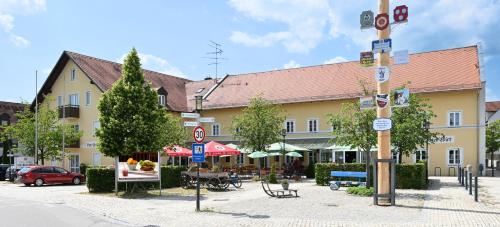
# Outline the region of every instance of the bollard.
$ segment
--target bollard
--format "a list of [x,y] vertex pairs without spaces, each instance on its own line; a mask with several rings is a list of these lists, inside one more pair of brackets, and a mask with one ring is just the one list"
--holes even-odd
[[468,187],[468,174],[466,170],[465,172],[465,188],[467,191]]
[[460,184],[461,180],[461,169],[463,168],[459,167],[458,172],[458,181]]
[[478,176],[475,176],[475,194],[474,196],[475,202],[478,202]]
[[465,168],[462,168],[461,177],[461,184],[463,187],[465,183],[464,181],[465,175],[464,177],[465,173],[464,175],[465,171]]
[[472,195],[472,186],[473,188],[472,183],[472,172],[469,172],[469,195]]

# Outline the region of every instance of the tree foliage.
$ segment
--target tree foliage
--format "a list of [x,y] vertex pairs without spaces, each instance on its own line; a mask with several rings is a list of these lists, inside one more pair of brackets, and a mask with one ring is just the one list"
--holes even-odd
[[490,122],[488,126],[486,129],[486,152],[488,153],[492,153],[498,151],[500,148],[500,120],[498,120],[491,123]]
[[[161,106],[158,103],[157,92],[153,90],[150,83],[145,81],[139,57],[137,52],[134,47],[127,56],[122,67],[122,77],[115,83],[111,89],[105,92],[98,106],[100,113],[99,119],[101,126],[97,131],[98,143],[98,147],[101,152],[108,156],[130,155],[137,152],[156,152],[162,149],[164,146],[182,142],[180,138],[184,138],[184,130],[180,130],[180,123]],[[175,126],[179,123],[179,127]]]
[[234,132],[233,137],[241,142],[241,147],[253,150],[254,151],[266,151],[266,146],[279,141],[281,136],[281,132],[285,118],[283,112],[279,106],[275,105],[261,97],[258,96],[251,99],[249,106],[243,110],[243,114],[235,117],[232,123],[232,129]]
[[[64,135],[64,147],[65,147],[78,141],[83,133],[74,129],[72,125],[68,124],[64,124],[59,121],[58,115],[58,111],[49,108],[49,103],[50,97],[46,98],[46,103],[41,105],[38,111],[38,153],[36,163],[40,160],[42,165],[44,164],[44,160],[53,159],[60,160],[62,157],[61,152],[63,149],[63,133]],[[6,133],[10,134],[12,138],[16,139],[20,145],[16,148],[14,150],[28,156],[34,156],[35,152],[35,133],[36,129],[35,118],[35,113],[32,112],[29,107],[25,107],[23,112],[17,113],[16,115],[18,122],[7,127],[6,129]]]

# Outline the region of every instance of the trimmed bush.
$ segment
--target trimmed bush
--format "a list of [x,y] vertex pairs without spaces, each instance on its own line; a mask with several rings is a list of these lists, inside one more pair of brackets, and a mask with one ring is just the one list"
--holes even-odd
[[306,169],[305,174],[307,178],[315,178],[315,165],[313,164],[309,164],[307,168]]
[[367,188],[363,186],[359,186],[357,187],[350,187],[345,191],[349,194],[357,195],[362,196],[373,196],[374,192],[374,188],[373,187],[369,188]]
[[[89,192],[110,192],[114,191],[115,185],[115,169],[111,168],[95,167],[89,166],[86,173],[87,181],[87,187],[89,190]],[[172,166],[161,166],[161,178],[162,188],[180,187],[180,178],[181,172],[186,170],[186,167]],[[158,186],[158,182],[140,182],[141,187],[147,189],[151,189]],[[119,190],[125,190],[125,183],[119,183]]]
[[[417,163],[415,164],[396,164],[396,188],[401,189],[423,189],[427,187],[426,172],[425,164],[421,163]],[[326,185],[329,181],[336,180],[346,180],[357,181],[357,178],[345,178],[337,179],[334,177],[330,177],[331,171],[348,171],[365,172],[365,164],[361,163],[348,163],[344,164],[330,163],[317,163],[315,168],[315,172],[316,178],[315,177],[316,184],[321,185]],[[369,181],[373,182],[373,175],[371,180]],[[373,170],[372,166],[370,170]]]

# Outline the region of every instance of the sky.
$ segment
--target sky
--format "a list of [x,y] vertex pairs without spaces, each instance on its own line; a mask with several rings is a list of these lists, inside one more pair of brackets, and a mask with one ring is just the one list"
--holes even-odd
[[[359,16],[362,11],[368,10],[377,11],[377,0],[358,0],[354,1],[338,0],[245,0],[211,1],[193,0],[173,1],[151,0],[147,1],[121,0],[0,0],[0,100],[16,102],[23,100],[32,101],[35,95],[35,73],[37,69],[39,88],[45,80],[64,50],[70,51],[118,62],[134,47],[138,50],[144,68],[194,80],[200,80],[208,76],[215,77],[215,69],[207,53],[215,51],[209,44],[213,41],[221,44],[223,61],[218,70],[218,78],[226,75],[323,64],[359,59],[359,52],[370,50],[372,40],[376,39],[375,30],[359,30]],[[412,53],[469,46],[480,44],[482,74],[487,83],[487,101],[500,100],[500,40],[500,0],[392,0],[390,9],[405,3],[409,9],[409,23],[394,26],[392,32],[393,50],[408,50]]]

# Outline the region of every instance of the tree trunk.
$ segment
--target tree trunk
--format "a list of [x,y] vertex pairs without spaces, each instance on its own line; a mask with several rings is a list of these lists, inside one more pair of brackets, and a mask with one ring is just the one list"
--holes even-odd
[[400,151],[399,150],[398,155],[399,163],[402,163],[402,152]]
[[366,167],[366,171],[367,175],[366,180],[366,186],[368,189],[371,185],[370,177],[371,175],[370,167],[371,159],[371,153],[368,149],[368,151],[364,153],[366,153],[366,161],[365,159]]
[[43,167],[44,163],[44,152],[42,149],[40,153],[41,164]]
[[494,177],[494,173],[495,169],[493,168],[495,168],[494,163],[494,159],[493,161],[494,157],[494,152],[490,152],[491,154],[491,159],[490,163],[491,162],[490,164],[492,173],[492,177]]

